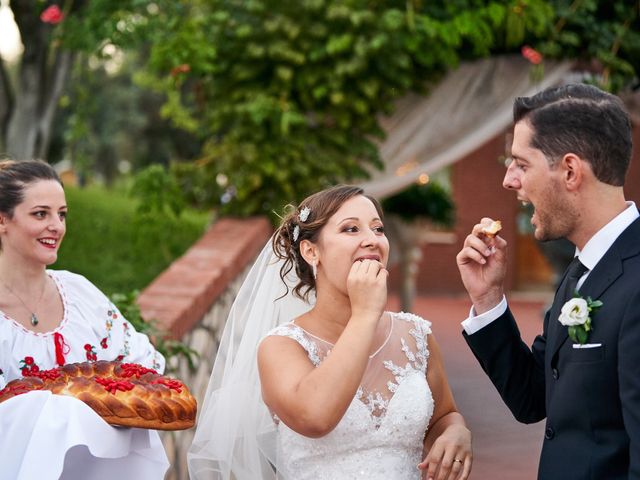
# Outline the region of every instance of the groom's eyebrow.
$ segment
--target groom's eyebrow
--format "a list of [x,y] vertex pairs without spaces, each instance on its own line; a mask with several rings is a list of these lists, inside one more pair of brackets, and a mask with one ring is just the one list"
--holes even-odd
[[527,160],[517,155],[512,154],[511,157],[512,160],[516,160],[522,162],[528,163]]

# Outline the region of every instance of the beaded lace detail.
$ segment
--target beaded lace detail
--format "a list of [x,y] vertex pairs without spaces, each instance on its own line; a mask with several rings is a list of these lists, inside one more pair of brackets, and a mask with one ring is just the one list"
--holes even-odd
[[306,351],[310,360],[316,367],[320,365],[321,361],[316,344],[312,341],[303,329],[292,323],[288,323],[277,327],[268,334],[268,336],[274,335],[277,336],[285,336],[291,338],[300,344]]
[[[431,333],[430,322],[412,314],[395,313],[390,315],[389,334],[382,346],[371,356],[361,384],[351,404],[335,429],[323,437],[314,439],[305,437],[291,430],[282,421],[278,425],[279,436],[278,469],[279,478],[294,479],[349,479],[354,478],[381,479],[420,479],[420,471],[415,467],[421,460],[424,436],[434,408],[433,399],[426,378],[428,359],[427,335]],[[290,323],[278,327],[268,334],[290,337],[303,347],[313,365],[319,366],[333,348],[332,344],[314,336],[297,325]]]

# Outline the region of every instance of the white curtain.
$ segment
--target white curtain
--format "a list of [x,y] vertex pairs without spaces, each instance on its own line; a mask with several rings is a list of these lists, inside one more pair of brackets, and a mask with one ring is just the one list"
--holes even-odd
[[372,171],[371,179],[362,185],[367,193],[380,198],[384,198],[402,190],[414,182],[424,173],[430,175],[462,158],[505,129],[512,121],[512,105],[515,97],[531,95],[547,87],[563,83],[572,65],[567,62],[544,62],[544,77],[536,83],[531,80],[531,63],[518,55],[493,57],[463,64],[447,75],[425,96],[410,94],[398,100],[393,116],[380,119],[387,136],[379,148],[385,165],[384,171]]

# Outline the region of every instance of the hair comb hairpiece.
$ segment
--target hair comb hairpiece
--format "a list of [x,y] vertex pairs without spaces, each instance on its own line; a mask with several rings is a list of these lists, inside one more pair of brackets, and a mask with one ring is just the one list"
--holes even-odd
[[311,211],[311,209],[307,206],[305,206],[300,212],[299,216],[299,220],[304,223],[305,222],[306,222],[308,218]]
[[299,225],[296,224],[293,230],[292,238],[294,243],[296,242],[299,236],[300,230],[300,229]]

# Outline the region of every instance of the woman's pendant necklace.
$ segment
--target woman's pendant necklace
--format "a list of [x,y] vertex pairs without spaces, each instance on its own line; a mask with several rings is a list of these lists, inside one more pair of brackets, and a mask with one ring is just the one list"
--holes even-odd
[[[31,314],[30,321],[31,325],[35,327],[39,324],[39,320],[35,313],[35,311],[29,308],[20,296],[17,295],[7,284],[3,282],[5,287],[13,296],[19,300],[27,311]],[[46,281],[36,305],[36,310],[39,305],[43,297],[46,287]]]

